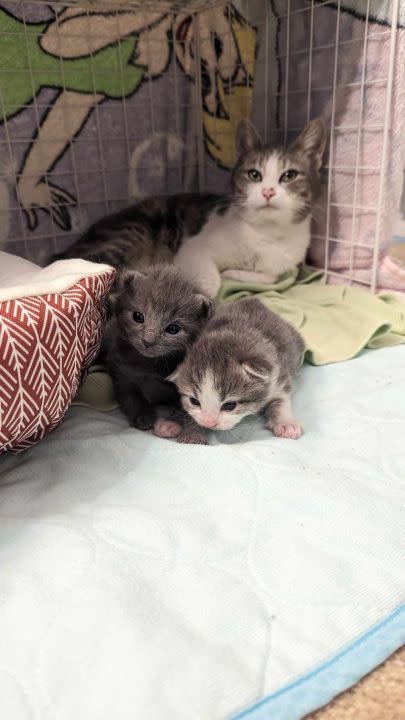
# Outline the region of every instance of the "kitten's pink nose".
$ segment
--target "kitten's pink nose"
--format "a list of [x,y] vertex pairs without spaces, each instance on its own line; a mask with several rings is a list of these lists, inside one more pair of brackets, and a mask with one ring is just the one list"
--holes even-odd
[[146,349],[154,345],[155,341],[155,339],[153,338],[146,338],[146,336],[143,340],[143,343]]
[[264,198],[268,201],[276,194],[274,188],[263,188],[262,190],[262,194]]
[[209,428],[215,428],[218,422],[218,417],[211,415],[203,415],[201,419],[201,423],[204,427]]

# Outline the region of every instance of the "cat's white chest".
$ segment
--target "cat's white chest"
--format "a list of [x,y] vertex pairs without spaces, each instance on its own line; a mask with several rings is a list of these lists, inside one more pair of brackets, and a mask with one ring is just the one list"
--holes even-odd
[[181,268],[186,277],[210,297],[215,297],[219,289],[222,277],[240,281],[273,283],[281,275],[291,270],[304,260],[309,241],[310,217],[298,224],[278,224],[274,222],[250,222],[238,214],[227,213],[223,216],[216,213],[212,215],[199,233],[184,240],[175,258],[175,264]]
[[233,218],[221,223],[222,227],[212,227],[211,241],[208,241],[220,272],[237,269],[263,273],[272,279],[289,270],[304,260],[310,237],[309,229],[310,225],[309,218],[299,224],[291,224],[281,227],[274,223],[261,224],[257,226],[239,219]]

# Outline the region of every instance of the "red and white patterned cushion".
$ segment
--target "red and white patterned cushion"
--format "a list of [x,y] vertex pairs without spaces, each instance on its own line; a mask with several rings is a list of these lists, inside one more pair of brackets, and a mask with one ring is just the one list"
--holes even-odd
[[19,452],[34,444],[59,424],[78,390],[82,377],[99,350],[105,319],[105,300],[114,279],[114,270],[105,266],[105,270],[78,280],[71,287],[60,292],[53,292],[0,301],[0,453],[9,450]]

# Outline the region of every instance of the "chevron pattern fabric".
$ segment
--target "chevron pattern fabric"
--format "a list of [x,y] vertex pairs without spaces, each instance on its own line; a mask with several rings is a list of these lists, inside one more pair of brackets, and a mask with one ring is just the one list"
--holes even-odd
[[97,353],[100,345],[105,319],[105,300],[114,278],[114,270],[84,278],[69,289],[63,292],[23,298],[0,303],[0,454],[8,450],[19,452],[36,443],[60,423],[79,387],[84,374]]

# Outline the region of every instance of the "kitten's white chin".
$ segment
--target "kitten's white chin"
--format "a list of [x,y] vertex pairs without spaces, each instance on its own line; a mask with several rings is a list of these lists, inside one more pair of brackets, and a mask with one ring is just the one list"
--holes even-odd
[[259,206],[258,209],[265,212],[276,212],[281,213],[288,214],[289,211],[286,208],[274,203],[264,203]]
[[238,425],[242,418],[237,418],[234,422],[230,423],[221,423],[214,427],[213,430],[218,431],[229,431],[231,430]]

